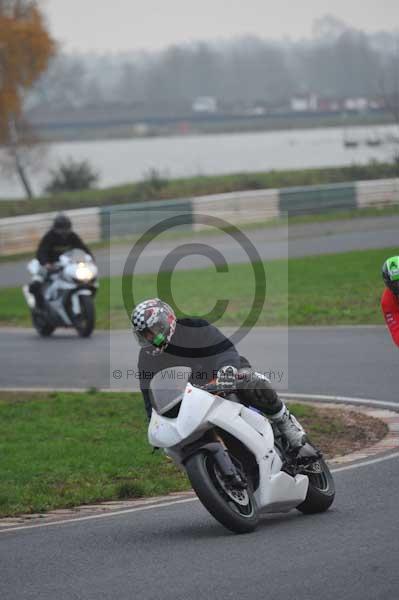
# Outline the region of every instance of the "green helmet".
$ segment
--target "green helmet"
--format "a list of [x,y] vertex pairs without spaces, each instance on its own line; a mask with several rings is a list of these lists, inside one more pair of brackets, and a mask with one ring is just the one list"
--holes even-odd
[[384,264],[382,270],[382,274],[385,285],[396,295],[399,295],[399,256],[394,256],[387,259]]

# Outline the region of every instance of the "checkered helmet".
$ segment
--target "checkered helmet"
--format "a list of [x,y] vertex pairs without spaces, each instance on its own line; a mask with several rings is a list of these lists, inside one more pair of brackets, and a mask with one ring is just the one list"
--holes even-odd
[[133,328],[133,332],[140,346],[148,353],[154,355],[161,353],[168,345],[176,329],[176,317],[172,308],[165,302],[158,298],[154,298],[142,302],[135,307],[132,313],[131,319]]

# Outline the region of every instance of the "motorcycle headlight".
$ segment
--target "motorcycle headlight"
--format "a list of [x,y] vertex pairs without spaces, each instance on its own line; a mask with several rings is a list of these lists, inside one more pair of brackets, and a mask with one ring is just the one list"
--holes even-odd
[[94,278],[93,270],[83,263],[77,266],[75,274],[75,278],[80,281],[88,281]]

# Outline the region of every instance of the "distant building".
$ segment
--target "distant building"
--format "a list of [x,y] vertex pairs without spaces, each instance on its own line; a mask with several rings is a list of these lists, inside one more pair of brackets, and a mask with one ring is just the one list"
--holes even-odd
[[321,112],[336,112],[340,110],[341,109],[341,105],[339,100],[330,98],[320,98],[318,102],[318,110]]
[[331,97],[319,97],[315,94],[308,94],[306,95],[298,95],[291,98],[290,107],[293,112],[319,112],[323,113],[330,112],[348,111],[357,112],[363,112],[369,109],[379,109],[384,108],[384,103],[379,99],[370,99],[363,97],[350,97],[342,99]]
[[310,94],[306,95],[299,95],[292,98],[290,104],[292,112],[312,112],[318,110],[318,97],[314,94]]
[[308,110],[308,99],[304,97],[300,97],[298,96],[291,99],[291,110],[295,112],[304,112]]
[[365,98],[363,97],[359,97],[357,98],[347,98],[344,102],[344,106],[345,110],[352,111],[358,111],[360,112],[368,109],[369,105],[369,101]]
[[215,97],[207,96],[202,96],[195,99],[192,104],[192,108],[193,112],[204,113],[213,113],[217,112],[217,101]]

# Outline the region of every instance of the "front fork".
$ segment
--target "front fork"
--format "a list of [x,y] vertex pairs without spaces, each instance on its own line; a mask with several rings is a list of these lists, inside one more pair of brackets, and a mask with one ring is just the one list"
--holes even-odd
[[65,302],[66,306],[70,303],[71,310],[72,314],[70,315],[72,318],[80,315],[81,311],[80,296],[91,296],[94,298],[97,291],[98,285],[95,281],[93,284],[87,287],[82,287],[73,289],[70,293]]
[[80,301],[79,297],[84,295],[88,296],[91,296],[92,294],[91,290],[87,289],[82,289],[72,293],[71,299],[71,303],[72,313],[76,316],[80,315],[81,311]]
[[215,442],[207,444],[206,446],[214,456],[216,462],[227,484],[233,487],[243,489],[247,489],[247,481],[238,471],[230,456],[228,449],[223,439],[214,430],[213,434]]

